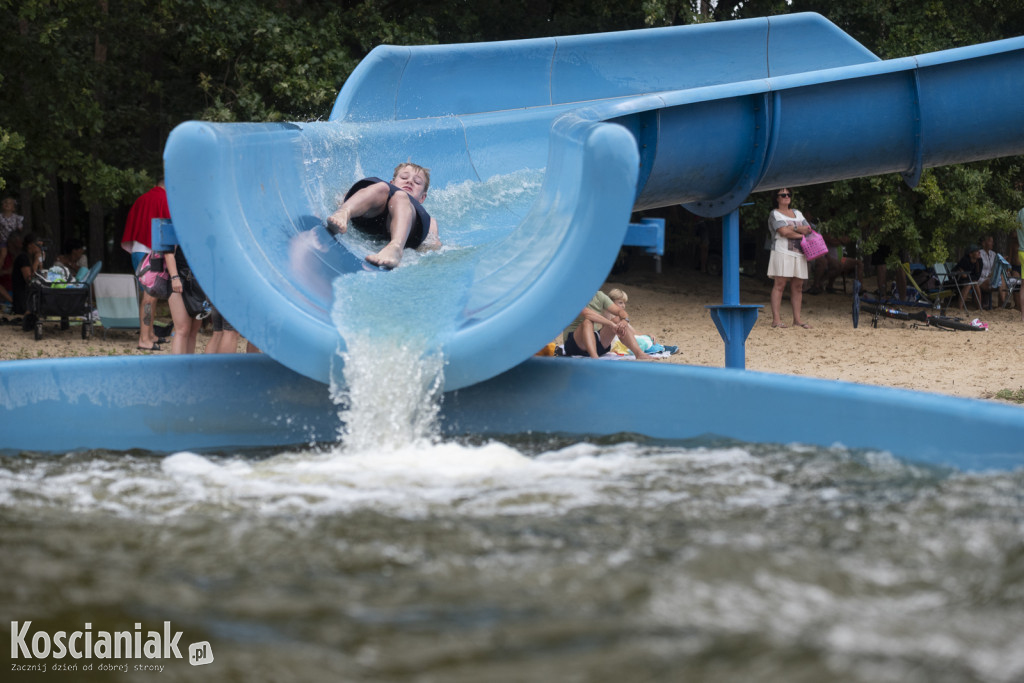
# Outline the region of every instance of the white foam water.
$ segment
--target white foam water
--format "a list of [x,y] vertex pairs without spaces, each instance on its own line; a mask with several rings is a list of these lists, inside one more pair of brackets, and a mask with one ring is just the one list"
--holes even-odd
[[344,384],[334,387],[334,396],[342,411],[342,442],[349,451],[356,453],[388,452],[420,443],[429,443],[438,439],[437,419],[439,415],[443,385],[443,359],[440,353],[431,353],[415,342],[400,343],[393,340],[380,340],[362,336],[349,339],[347,351],[342,352]]

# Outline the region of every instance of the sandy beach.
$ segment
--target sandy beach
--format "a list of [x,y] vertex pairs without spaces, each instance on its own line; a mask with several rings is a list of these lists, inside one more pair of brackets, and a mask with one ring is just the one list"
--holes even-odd
[[[996,400],[997,392],[1024,388],[1024,327],[1019,312],[1010,308],[964,314],[951,308],[949,314],[970,320],[977,317],[990,325],[985,332],[952,332],[884,318],[872,329],[870,314],[862,314],[858,329],[852,327],[850,294],[804,295],[804,319],[813,329],[796,328],[772,329],[768,301],[771,284],[760,278],[745,277],[741,279],[741,303],[763,306],[746,343],[746,369],[772,373],[804,375],[865,384],[882,385],[966,397]],[[705,306],[721,303],[721,278],[689,270],[668,272],[632,271],[611,278],[602,289],[623,288],[629,296],[628,308],[635,328],[665,344],[680,346],[679,354],[655,362],[724,367],[724,345]],[[20,325],[0,324],[0,361],[11,362],[32,358],[156,354],[138,350],[135,331],[109,330],[104,340],[102,328],[96,328],[90,340],[83,340],[77,324],[62,332],[54,321],[44,325],[43,340],[36,341],[32,333],[21,332]],[[211,335],[206,329],[200,334],[197,349],[202,352]],[[792,320],[788,297],[783,301],[783,319]],[[867,289],[874,289],[874,281],[866,280]],[[170,354],[169,344],[159,354]]]

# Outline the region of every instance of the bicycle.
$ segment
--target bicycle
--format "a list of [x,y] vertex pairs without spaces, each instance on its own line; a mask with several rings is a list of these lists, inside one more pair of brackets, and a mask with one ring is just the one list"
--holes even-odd
[[908,312],[897,306],[889,305],[882,302],[863,299],[860,294],[860,283],[855,281],[854,287],[852,314],[854,328],[858,327],[860,310],[872,313],[871,323],[873,328],[877,328],[879,317],[885,317],[905,321],[913,321],[928,326],[951,331],[983,331],[987,329],[987,324],[976,325],[954,317],[932,314],[924,310]]

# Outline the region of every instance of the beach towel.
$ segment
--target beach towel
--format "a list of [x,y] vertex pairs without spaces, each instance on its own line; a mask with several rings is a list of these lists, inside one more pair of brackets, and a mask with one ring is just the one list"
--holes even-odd
[[[601,360],[635,360],[634,356],[616,336],[609,351],[598,358]],[[678,346],[667,346],[659,344],[651,344],[644,352],[654,358],[666,358],[678,352]],[[565,356],[564,345],[557,345],[554,356]],[[617,347],[622,349],[621,353]]]

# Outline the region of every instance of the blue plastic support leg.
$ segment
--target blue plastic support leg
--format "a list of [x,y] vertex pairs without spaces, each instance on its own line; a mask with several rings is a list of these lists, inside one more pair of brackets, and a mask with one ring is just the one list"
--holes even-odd
[[655,260],[657,273],[661,274],[661,258],[664,253],[664,242],[665,218],[643,218],[640,223],[629,223],[623,246],[641,246],[645,248],[646,252],[653,255]]
[[739,217],[737,209],[722,217],[723,243],[723,305],[707,305],[713,321],[725,343],[725,364],[727,368],[745,369],[745,341],[757,318],[760,305],[741,305],[739,291]]
[[642,246],[650,254],[662,255],[664,251],[664,240],[665,218],[643,218],[640,223],[629,223],[625,237],[622,244],[626,246]]

